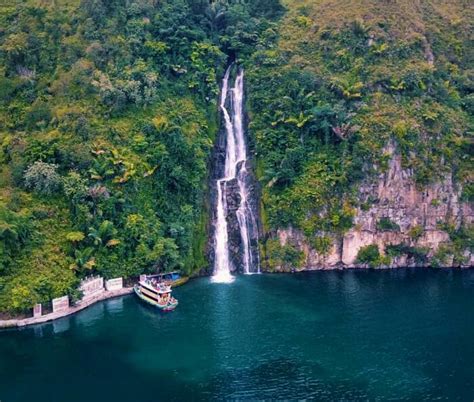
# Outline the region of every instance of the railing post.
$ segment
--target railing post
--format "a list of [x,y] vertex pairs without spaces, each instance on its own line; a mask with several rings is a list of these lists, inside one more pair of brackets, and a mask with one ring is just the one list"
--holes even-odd
[[42,304],[38,303],[40,304],[35,304],[33,310],[33,317],[36,318],[41,317],[42,315]]

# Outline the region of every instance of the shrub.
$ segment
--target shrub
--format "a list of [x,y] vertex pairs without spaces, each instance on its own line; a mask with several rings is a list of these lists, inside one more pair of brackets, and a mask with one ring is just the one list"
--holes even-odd
[[421,225],[418,225],[411,227],[408,233],[411,238],[415,240],[419,239],[422,235],[424,231],[423,227]]
[[67,176],[63,177],[62,181],[63,191],[67,198],[71,199],[72,202],[77,202],[84,198],[87,194],[88,189],[87,186],[87,182],[78,172],[70,171]]
[[48,105],[44,103],[39,103],[33,105],[30,110],[25,119],[25,123],[28,129],[34,129],[40,126],[46,126],[52,118],[50,109]]
[[85,237],[84,233],[79,231],[75,231],[67,233],[66,238],[69,242],[76,243],[81,242]]
[[453,264],[459,263],[464,264],[468,264],[468,256],[464,253],[468,251],[472,253],[474,249],[474,225],[462,225],[457,230],[455,224],[447,222],[438,225],[438,227],[448,233],[451,241],[447,244],[442,245],[435,254],[432,261],[432,266],[444,266],[448,263],[447,258],[450,256],[454,257]]
[[374,265],[379,259],[380,258],[380,254],[378,246],[374,244],[370,245],[368,245],[360,248],[358,252],[356,261],[363,264],[367,264],[370,266]]
[[454,251],[453,250],[452,245],[445,244],[440,246],[434,255],[431,261],[431,266],[438,268],[440,267],[444,267],[448,264],[449,257],[453,256]]
[[394,245],[388,245],[385,250],[388,256],[393,258],[394,257],[398,257],[406,254],[408,258],[413,258],[416,263],[424,263],[427,258],[428,251],[426,248],[416,247],[412,247],[402,243]]
[[17,254],[26,244],[34,232],[32,223],[29,214],[25,213],[15,213],[7,209],[0,205],[0,275],[12,263],[18,254]]
[[352,20],[351,26],[352,32],[353,30],[354,35],[362,37],[365,36],[368,30],[362,19],[357,19],[353,21]]
[[312,239],[311,244],[314,248],[319,254],[326,255],[330,250],[332,243],[332,239],[328,236],[319,236]]
[[57,172],[57,165],[38,161],[26,169],[24,175],[24,179],[26,188],[31,189],[43,195],[49,195],[55,193],[60,188],[61,180],[59,175]]
[[266,247],[267,255],[268,259],[267,261],[271,269],[272,268],[280,267],[283,269],[288,270],[301,267],[304,262],[304,255],[303,251],[301,251],[294,245],[288,243],[282,247],[278,239],[267,240]]
[[377,229],[383,231],[399,231],[400,229],[399,225],[394,222],[387,217],[382,217],[377,223]]
[[461,196],[461,200],[467,202],[473,202],[474,200],[474,184],[472,183],[467,183],[463,188]]

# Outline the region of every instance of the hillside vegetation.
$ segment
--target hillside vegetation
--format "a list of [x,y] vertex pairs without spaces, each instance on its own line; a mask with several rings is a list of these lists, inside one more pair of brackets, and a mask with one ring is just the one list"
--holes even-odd
[[[254,53],[248,64],[250,83],[251,128],[256,140],[258,172],[263,185],[263,206],[266,230],[270,232],[290,226],[301,229],[317,252],[326,253],[331,243],[329,236],[340,236],[352,227],[356,208],[368,209],[359,196],[358,183],[387,169],[387,146],[393,143],[402,156],[403,167],[412,171],[415,182],[420,190],[452,173],[457,188],[462,189],[462,200],[472,201],[472,113],[474,109],[473,85],[474,81],[472,35],[473,10],[466,1],[442,1],[366,0],[358,2],[339,0],[307,1],[286,1],[288,11],[275,31],[265,33],[279,37],[274,46]],[[293,254],[296,265],[301,256],[293,250],[283,250],[272,240],[266,245],[270,265],[283,263],[281,255]],[[472,246],[472,227],[458,229],[462,232],[460,250]]]
[[0,7],[0,310],[22,310],[66,293],[73,295],[79,278],[95,273],[108,277],[137,275],[143,272],[180,268],[189,273],[206,265],[205,254],[207,217],[206,206],[207,163],[216,131],[218,85],[230,55],[251,53],[259,34],[282,9],[276,1],[210,2],[197,0],[136,0],[29,1]]
[[[66,293],[72,295],[79,279],[91,274],[128,277],[158,269],[192,272],[206,266],[208,163],[218,126],[217,101],[220,80],[228,62],[235,59],[246,68],[251,143],[262,188],[262,215],[267,233],[289,225],[302,229],[320,251],[329,247],[325,233],[343,233],[352,226],[359,181],[386,168],[388,158],[384,148],[394,141],[406,167],[412,168],[420,188],[439,179],[444,172],[452,172],[466,200],[472,200],[472,143],[469,136],[474,105],[471,32],[472,12],[467,1],[325,0],[224,0],[27,0],[0,7],[0,311],[21,311]],[[267,262],[293,264],[301,260],[301,254],[290,246],[282,248],[270,237],[266,245]]]

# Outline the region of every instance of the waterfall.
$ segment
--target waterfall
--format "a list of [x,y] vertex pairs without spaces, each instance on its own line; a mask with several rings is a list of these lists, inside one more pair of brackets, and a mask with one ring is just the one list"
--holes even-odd
[[[229,229],[228,220],[231,213],[227,200],[229,196],[233,196],[232,192],[238,192],[238,203],[235,213],[237,219],[240,236],[240,253],[241,269],[244,273],[259,272],[258,241],[258,234],[255,208],[251,204],[251,192],[249,186],[252,180],[247,167],[247,145],[245,139],[244,121],[243,117],[244,85],[244,73],[242,69],[238,70],[233,89],[229,89],[229,80],[232,66],[229,66],[223,78],[221,95],[219,107],[223,117],[225,133],[225,159],[222,177],[218,178],[216,183],[217,193],[214,238],[215,255],[214,262],[214,272],[213,281],[218,282],[227,282],[232,280],[231,272],[238,269],[232,266],[229,249]],[[255,245],[252,248],[252,240]]]

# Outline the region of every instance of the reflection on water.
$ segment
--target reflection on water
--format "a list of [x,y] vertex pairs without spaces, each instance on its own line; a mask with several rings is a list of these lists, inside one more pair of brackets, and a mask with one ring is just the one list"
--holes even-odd
[[174,291],[181,304],[173,313],[163,314],[132,296],[110,300],[93,306],[72,317],[22,330],[0,332],[0,399],[7,401],[135,401],[140,390],[139,400],[266,399],[372,400],[424,400],[428,399],[471,400],[474,393],[473,305],[474,271],[414,270],[350,271],[317,272],[310,274],[238,276],[232,284],[213,284],[206,278],[194,280]]
[[41,325],[36,325],[33,327],[34,335],[34,336],[39,338],[43,337],[43,326]]
[[105,305],[108,313],[114,314],[115,313],[119,313],[123,311],[123,307],[124,305],[123,300],[124,300],[121,296],[117,298],[111,299],[105,302]]
[[[104,318],[105,310],[105,306],[107,302],[100,302],[93,305],[83,310],[74,317],[76,325],[88,327],[93,327],[96,323],[100,321]],[[70,320],[73,317],[69,316]]]
[[66,317],[53,321],[52,326],[53,324],[53,333],[58,334],[69,330],[70,326],[70,317]]

